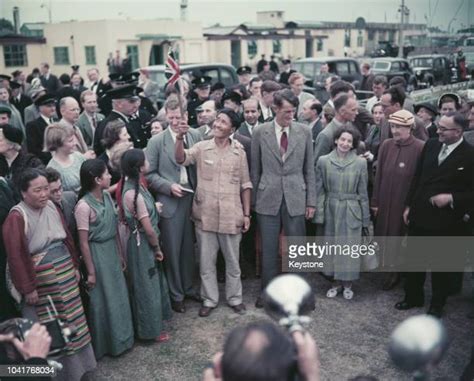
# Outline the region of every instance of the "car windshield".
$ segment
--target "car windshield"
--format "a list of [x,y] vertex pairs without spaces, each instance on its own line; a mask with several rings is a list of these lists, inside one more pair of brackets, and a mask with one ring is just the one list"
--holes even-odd
[[430,67],[433,65],[433,61],[432,58],[428,57],[424,58],[416,58],[411,60],[411,66],[414,67]]
[[374,70],[387,71],[389,70],[390,64],[389,62],[380,61],[376,61],[375,63],[374,61],[373,68]]

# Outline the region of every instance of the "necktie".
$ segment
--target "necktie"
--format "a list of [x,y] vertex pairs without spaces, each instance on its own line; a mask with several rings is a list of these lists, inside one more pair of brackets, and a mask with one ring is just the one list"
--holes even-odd
[[443,144],[443,147],[438,157],[438,164],[441,165],[447,157],[448,155],[448,146],[445,144]]
[[286,131],[285,132],[283,128],[282,130],[282,134],[280,140],[280,150],[281,156],[285,156],[283,155],[287,152],[288,144],[288,139]]
[[49,118],[49,124],[53,124],[54,123],[54,119],[53,118]]
[[97,120],[95,114],[92,118],[92,124],[93,122],[94,131],[97,127]]

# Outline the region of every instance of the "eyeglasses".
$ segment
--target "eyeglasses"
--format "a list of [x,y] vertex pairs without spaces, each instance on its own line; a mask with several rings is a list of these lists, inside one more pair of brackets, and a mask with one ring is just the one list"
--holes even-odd
[[440,132],[444,132],[454,130],[459,130],[459,128],[449,128],[442,126],[438,126],[437,130],[442,131]]

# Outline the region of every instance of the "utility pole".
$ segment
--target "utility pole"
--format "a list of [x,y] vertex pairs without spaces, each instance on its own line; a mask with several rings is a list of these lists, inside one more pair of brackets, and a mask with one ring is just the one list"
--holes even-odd
[[409,12],[408,8],[405,5],[405,0],[401,0],[401,5],[398,11],[400,14],[400,19],[399,32],[398,39],[399,53],[399,57],[403,57],[403,43],[404,41],[403,32],[405,24],[405,16],[407,16],[408,18]]

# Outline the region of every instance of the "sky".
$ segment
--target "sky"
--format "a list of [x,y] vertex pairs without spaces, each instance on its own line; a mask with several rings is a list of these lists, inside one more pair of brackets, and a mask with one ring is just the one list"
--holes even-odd
[[[364,17],[367,22],[400,22],[398,10],[402,0],[289,0],[285,1],[261,0],[188,0],[188,20],[199,21],[206,27],[217,23],[230,26],[246,22],[256,22],[256,11],[281,10],[285,12],[284,20],[315,21],[354,21],[359,17]],[[180,14],[180,0],[133,0],[126,1],[104,0],[0,0],[0,16],[12,20],[12,8],[17,5],[20,9],[20,23],[29,22],[48,22],[50,9],[53,22],[76,20],[127,19],[144,19],[167,18],[178,19]],[[405,4],[410,11],[409,21],[417,23],[427,23],[445,30],[449,27],[455,30],[474,23],[474,0],[405,0]]]

